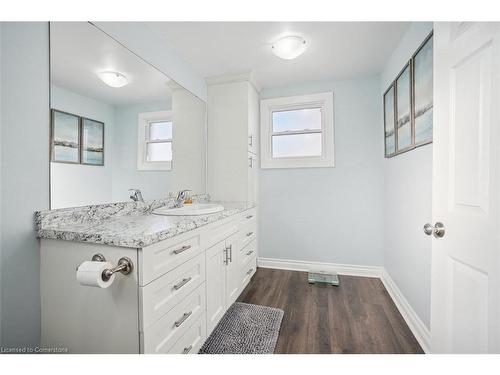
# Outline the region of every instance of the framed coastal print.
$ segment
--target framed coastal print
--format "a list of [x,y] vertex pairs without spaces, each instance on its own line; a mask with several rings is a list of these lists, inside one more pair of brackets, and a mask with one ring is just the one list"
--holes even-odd
[[395,148],[396,144],[395,139],[395,126],[394,89],[394,85],[391,85],[389,89],[385,92],[384,97],[384,126],[385,148],[385,156],[390,157],[394,155],[396,150]]
[[413,58],[413,84],[414,106],[414,134],[416,146],[425,144],[432,142],[433,132],[433,39],[431,34],[417,51]]
[[51,161],[55,162],[70,163],[80,163],[80,122],[78,116],[57,110],[52,110],[51,117]]
[[82,132],[82,137],[81,160],[82,164],[92,165],[96,165],[100,166],[104,165],[104,123],[86,118],[82,118],[81,122]]
[[411,109],[411,91],[410,68],[410,64],[408,63],[401,72],[395,82],[396,90],[396,130],[397,134],[396,139],[396,151],[399,152],[412,148],[412,132]]

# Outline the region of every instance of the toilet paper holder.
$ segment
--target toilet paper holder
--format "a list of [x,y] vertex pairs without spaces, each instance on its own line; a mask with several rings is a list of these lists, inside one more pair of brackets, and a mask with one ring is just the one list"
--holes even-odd
[[[103,281],[108,281],[112,275],[119,272],[123,274],[123,275],[127,275],[131,273],[133,269],[133,263],[131,259],[127,257],[123,257],[118,260],[118,265],[110,269],[106,269],[103,271],[101,276]],[[105,262],[106,260],[103,255],[98,253],[92,256],[92,261]]]

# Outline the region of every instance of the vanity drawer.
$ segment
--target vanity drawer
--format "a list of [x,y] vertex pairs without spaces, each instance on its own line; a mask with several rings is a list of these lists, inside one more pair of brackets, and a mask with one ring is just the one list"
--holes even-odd
[[168,352],[170,354],[196,354],[198,353],[206,338],[206,314],[203,314],[187,331],[171,348]]
[[241,266],[241,289],[242,290],[244,289],[250,280],[253,275],[255,274],[257,267],[256,257],[253,257],[245,264]]
[[257,220],[253,219],[248,222],[241,225],[240,226],[239,248],[242,249],[244,248],[250,243],[256,239],[257,233],[256,235],[257,229],[256,221]]
[[256,208],[252,208],[252,209],[245,211],[242,218],[241,223],[242,224],[248,223],[249,221],[254,220],[255,222],[257,215],[257,210]]
[[205,296],[205,284],[203,283],[180,303],[171,310],[165,315],[145,330],[142,334],[142,344],[143,352],[147,354],[162,353],[168,353],[176,341],[188,331],[192,324],[205,314],[206,305]]
[[144,248],[139,252],[140,256],[139,261],[141,265],[141,271],[139,274],[139,280],[140,286],[144,286],[197,255],[202,251],[200,234],[185,233],[168,240],[163,241]]
[[232,220],[221,224],[211,225],[209,226],[204,233],[203,243],[206,249],[224,240],[232,235],[238,231],[238,223]]
[[240,262],[240,267],[242,267],[246,265],[251,259],[256,257],[256,252],[257,254],[256,247],[256,240],[253,240],[243,248],[241,249],[240,250],[240,258],[239,256]]
[[142,329],[145,329],[159,319],[192,292],[201,284],[205,281],[205,255],[202,253],[145,286],[139,288],[141,314],[140,316]]

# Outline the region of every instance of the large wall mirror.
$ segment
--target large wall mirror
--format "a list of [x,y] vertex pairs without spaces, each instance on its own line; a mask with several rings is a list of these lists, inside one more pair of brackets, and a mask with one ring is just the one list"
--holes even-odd
[[195,96],[92,24],[85,22],[51,22],[50,27],[51,110],[51,129],[50,188],[52,209],[124,201],[130,200],[130,189],[140,189],[146,201],[164,198],[181,189],[189,189],[197,193],[205,193],[206,182],[206,103]]

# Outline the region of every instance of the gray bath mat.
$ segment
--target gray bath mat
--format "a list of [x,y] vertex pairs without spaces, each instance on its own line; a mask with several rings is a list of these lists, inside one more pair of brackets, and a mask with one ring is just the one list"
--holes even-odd
[[199,354],[272,354],[275,348],[284,312],[280,309],[238,302],[236,302],[227,311],[206,341],[200,350]]

